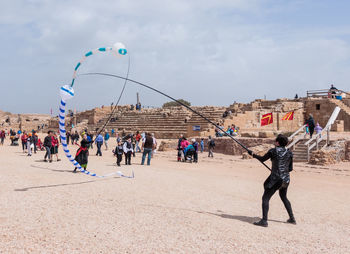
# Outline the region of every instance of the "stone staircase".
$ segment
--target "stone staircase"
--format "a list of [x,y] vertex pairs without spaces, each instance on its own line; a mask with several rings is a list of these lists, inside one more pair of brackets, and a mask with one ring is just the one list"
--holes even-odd
[[[305,143],[306,142],[310,139],[301,139],[295,146],[293,152],[294,157],[293,158],[293,162],[307,162],[308,160],[307,144],[306,146]],[[326,144],[326,140],[321,140],[319,143],[319,148],[321,148]],[[316,146],[311,149],[311,151],[312,151],[316,150]]]
[[338,106],[344,111],[348,114],[350,115],[350,107],[348,106],[340,100],[336,99],[329,99],[330,101]]

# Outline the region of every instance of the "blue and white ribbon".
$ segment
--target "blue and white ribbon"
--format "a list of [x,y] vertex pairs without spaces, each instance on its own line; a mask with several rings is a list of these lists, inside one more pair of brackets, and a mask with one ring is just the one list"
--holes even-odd
[[102,178],[117,174],[121,177],[130,178],[134,178],[134,171],[131,176],[126,176],[120,171],[101,176],[90,172],[81,167],[81,166],[74,158],[70,153],[67,143],[66,131],[65,126],[65,114],[66,102],[74,97],[74,92],[73,88],[74,82],[76,78],[78,68],[81,66],[82,62],[84,62],[88,56],[95,54],[93,53],[111,51],[119,55],[123,56],[127,54],[127,50],[126,50],[124,45],[120,43],[116,43],[113,47],[99,48],[95,50],[90,51],[84,55],[80,62],[76,66],[73,75],[73,77],[71,85],[65,85],[60,88],[60,93],[61,99],[59,109],[59,129],[63,150],[66,156],[69,160],[77,169],[86,174],[92,176]]

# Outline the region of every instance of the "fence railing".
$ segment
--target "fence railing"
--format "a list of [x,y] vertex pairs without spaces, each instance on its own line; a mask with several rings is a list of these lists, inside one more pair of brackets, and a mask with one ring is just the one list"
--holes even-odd
[[[322,89],[320,90],[308,90],[307,93],[307,97],[325,97],[329,98],[332,97],[332,90],[330,89]],[[342,90],[336,89],[334,91],[336,95],[341,95],[343,93],[347,95],[348,96],[350,96],[350,93]]]
[[[324,129],[319,133],[317,134],[312,138],[306,142],[305,143],[306,147],[307,145],[307,159],[309,162],[311,150],[316,146],[316,149],[319,150],[324,148],[324,147],[329,145],[330,141],[330,132],[331,128],[339,114],[340,110],[341,110],[340,107],[336,106]],[[325,145],[323,147],[319,148],[319,146],[320,142],[326,137],[327,138],[326,141]],[[325,134],[326,132],[326,136]]]
[[298,142],[306,137],[306,124],[302,126],[296,131],[288,138],[291,142],[287,147],[288,149],[293,148],[294,151],[294,147]]

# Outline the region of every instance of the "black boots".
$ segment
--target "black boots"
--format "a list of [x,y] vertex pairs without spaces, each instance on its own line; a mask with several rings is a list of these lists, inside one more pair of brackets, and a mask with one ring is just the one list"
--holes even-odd
[[[257,226],[268,227],[268,222],[265,220],[261,219],[260,221],[256,222],[252,223]],[[286,223],[287,223],[291,224],[296,225],[296,220],[293,218],[291,218],[287,220]]]
[[291,218],[287,220],[287,224],[288,223],[296,225],[296,220],[293,218]]
[[260,221],[256,222],[252,223],[257,226],[268,227],[268,224],[266,220],[261,219]]

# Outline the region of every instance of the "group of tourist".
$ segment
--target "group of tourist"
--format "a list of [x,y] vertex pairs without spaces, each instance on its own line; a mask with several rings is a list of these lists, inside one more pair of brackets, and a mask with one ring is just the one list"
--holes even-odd
[[305,121],[305,132],[310,135],[310,140],[312,137],[314,132],[316,131],[316,134],[320,134],[322,131],[323,130],[319,123],[315,124],[315,121],[312,114],[309,114],[309,118]]
[[225,128],[222,124],[218,123],[215,125],[219,126],[215,128],[215,136],[218,137],[222,137],[228,134],[232,136],[236,136],[238,135],[239,127],[238,127],[234,124],[228,126],[225,132]]
[[[153,134],[149,133],[144,133],[140,134],[138,130],[135,134],[131,134],[125,135],[119,136],[118,132],[114,133],[116,140],[117,144],[115,148],[112,152],[117,158],[117,166],[120,166],[124,155],[125,161],[125,165],[131,165],[131,158],[134,157],[136,152],[142,152],[142,156],[141,165],[144,165],[147,155],[147,165],[150,165],[151,159],[156,150],[157,146],[157,142]],[[75,159],[85,170],[87,167],[89,154],[88,149],[91,148],[93,141],[88,139],[88,132],[84,131],[82,134],[82,140],[76,154]],[[104,142],[107,151],[109,145],[106,145],[110,137],[109,133],[106,131],[104,135],[98,134],[95,140],[95,143],[97,147],[97,156],[102,156],[101,148]],[[77,168],[75,168],[73,172],[77,172]],[[140,149],[140,143],[142,144]]]
[[[181,162],[180,161],[184,162],[188,161],[197,163],[198,161],[198,156],[199,148],[201,153],[203,153],[204,149],[204,140],[202,137],[199,144],[196,139],[192,138],[189,142],[185,136],[181,134],[178,140],[177,151],[178,151],[177,160],[177,161]],[[213,151],[215,147],[215,143],[214,139],[210,136],[209,135],[207,144],[208,150],[208,157],[213,157]]]

